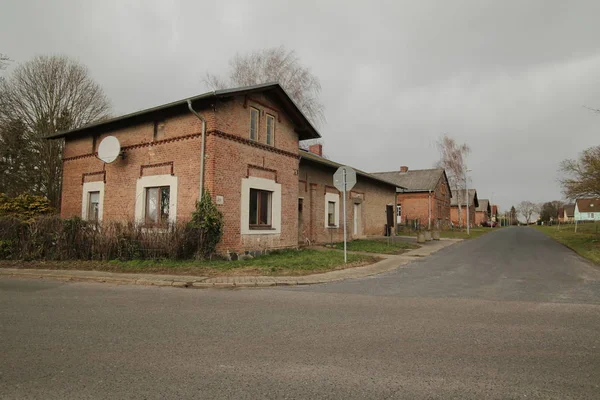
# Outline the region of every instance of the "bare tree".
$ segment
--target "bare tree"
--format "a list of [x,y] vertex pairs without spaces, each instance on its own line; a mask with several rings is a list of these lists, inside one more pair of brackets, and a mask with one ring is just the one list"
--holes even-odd
[[0,53],[0,70],[1,70],[5,69],[8,64],[11,60],[10,59],[6,54]]
[[210,89],[222,89],[233,86],[248,86],[271,82],[278,82],[284,89],[308,118],[316,125],[320,125],[325,122],[324,107],[319,98],[321,90],[320,80],[311,72],[309,68],[303,65],[294,51],[282,47],[268,48],[243,55],[237,54],[229,61],[230,67],[227,78],[208,73],[205,78],[205,82]]
[[[459,145],[456,140],[446,135],[445,135],[437,141],[437,147],[440,154],[440,158],[436,165],[439,168],[443,168],[446,172],[451,189],[456,191],[456,193],[460,193],[460,190],[465,188],[465,184],[466,156],[470,153],[471,149],[466,143]],[[462,227],[462,208],[461,204],[462,200],[459,194],[458,203],[458,214],[459,222]]]
[[570,199],[575,199],[579,197],[600,197],[600,146],[596,146],[587,149],[581,153],[577,160],[569,159],[563,161],[560,165],[560,171],[566,176],[559,180],[563,188],[563,192],[566,197]]
[[519,203],[517,207],[517,211],[525,218],[527,224],[529,224],[531,220],[532,215],[536,212],[538,212],[538,205],[530,201],[523,201]]
[[[0,136],[1,143],[12,143],[16,146],[26,143],[31,153],[30,159],[10,160],[14,168],[25,169],[33,178],[32,186],[22,190],[32,193],[46,196],[55,207],[59,204],[62,162],[61,158],[63,143],[57,140],[45,140],[47,135],[85,125],[108,116],[110,105],[101,87],[92,80],[86,67],[64,56],[39,56],[19,66],[0,84]],[[3,157],[6,162],[6,154],[18,155],[18,148],[6,149]],[[18,138],[5,136],[15,134],[15,127],[20,127],[21,134]]]

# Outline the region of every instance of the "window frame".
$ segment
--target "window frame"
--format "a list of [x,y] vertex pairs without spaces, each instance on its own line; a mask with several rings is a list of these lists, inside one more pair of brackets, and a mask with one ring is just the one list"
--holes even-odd
[[[145,193],[144,214],[144,225],[149,226],[163,226],[168,224],[169,222],[171,210],[170,200],[171,194],[170,196],[171,189],[169,185],[162,186],[148,186],[144,188]],[[148,214],[150,197],[148,195],[149,191],[153,189],[157,189],[157,210],[156,208],[157,216],[157,221],[149,221],[149,217]],[[168,188],[169,194],[169,212],[164,219],[162,210],[163,196],[163,190]]]
[[[340,193],[332,193],[328,192],[325,193],[324,210],[324,224],[325,228],[330,229],[335,229],[339,228],[340,224]],[[330,226],[329,221],[329,205],[330,201],[334,203],[334,218],[335,224]]]
[[335,210],[336,202],[334,201],[328,201],[327,204],[327,223],[328,227],[336,227],[335,222]]
[[82,190],[81,215],[81,219],[92,222],[89,219],[89,209],[90,193],[99,192],[98,205],[98,218],[94,222],[101,222],[103,218],[104,189],[105,186],[104,181],[94,181],[90,182],[84,182]]
[[[248,219],[249,228],[253,230],[272,229],[272,200],[273,192],[267,190],[252,188],[250,188],[249,209],[249,221]],[[261,223],[262,216],[261,213],[262,204],[261,204],[263,196],[267,196],[268,200],[267,207],[267,223]],[[256,204],[256,222],[258,223],[253,224],[251,223],[252,215],[252,211],[251,204],[254,191],[257,195]]]
[[157,175],[143,176],[138,179],[136,185],[135,219],[136,223],[145,226],[146,206],[146,188],[170,186],[169,201],[169,210],[168,223],[171,224],[175,223],[177,219],[178,193],[178,177],[174,175],[167,174],[163,175]]
[[[282,224],[282,185],[274,180],[250,176],[241,180],[240,213],[240,226],[242,235],[274,235],[281,234]],[[259,229],[253,229],[250,225],[250,189],[254,189],[271,192],[271,199],[270,228],[266,227]]]
[[[254,107],[250,107],[250,124],[249,135],[249,139],[253,141],[257,141],[259,140],[260,118],[260,110]],[[253,137],[253,121],[252,117],[254,112],[256,113],[256,126],[254,130],[255,137]]]
[[[267,113],[266,116],[265,131],[266,133],[265,142],[267,145],[274,146],[275,132],[275,116]],[[271,123],[271,132],[269,135],[269,121],[273,121]],[[271,140],[268,139],[270,138]]]
[[[91,222],[97,222],[99,221],[100,209],[100,191],[98,190],[94,190],[96,191],[91,191],[87,192],[88,203],[87,206],[87,220]],[[96,212],[93,219],[89,217],[93,214],[92,212],[92,204],[96,204]],[[92,203],[92,195],[95,195],[93,194],[97,194],[98,198],[96,203]]]

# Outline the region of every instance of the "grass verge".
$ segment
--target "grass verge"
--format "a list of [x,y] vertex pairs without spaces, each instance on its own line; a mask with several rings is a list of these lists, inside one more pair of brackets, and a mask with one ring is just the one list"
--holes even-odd
[[[413,243],[403,242],[391,242],[389,243],[385,240],[354,240],[347,243],[347,251],[353,251],[384,254],[400,254],[413,249],[421,247]],[[343,242],[333,244],[335,249],[343,250]]]
[[597,264],[600,264],[600,226],[589,222],[589,224],[579,224],[577,228],[577,232],[575,232],[575,225],[571,224],[556,226],[535,226],[534,228],[539,230],[561,243],[570,248],[580,255],[588,259]]
[[298,276],[319,273],[371,264],[380,258],[353,254],[348,254],[348,263],[344,264],[343,254],[334,250],[321,250],[304,249],[302,250],[286,250],[276,251],[269,254],[251,259],[234,261],[204,261],[188,260],[184,261],[162,260],[137,260],[123,261],[115,260],[106,262],[98,261],[0,261],[0,267],[9,268],[70,270],[89,270],[128,273],[144,273],[201,276],[213,277],[218,276],[257,276],[261,275],[276,276]]
[[[444,230],[440,231],[440,238],[463,239],[473,239],[481,236],[492,231],[498,229],[502,229],[499,227],[492,228],[486,227],[476,227],[470,229],[470,235],[467,235],[466,229],[462,229]],[[402,232],[398,235],[416,236],[418,234],[412,230],[408,232]]]

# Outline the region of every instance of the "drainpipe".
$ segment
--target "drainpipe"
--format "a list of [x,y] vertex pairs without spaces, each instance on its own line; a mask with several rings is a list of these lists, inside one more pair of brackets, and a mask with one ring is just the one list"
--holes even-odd
[[431,207],[431,190],[429,190],[429,195],[428,199],[429,203],[428,212],[428,230],[431,230],[431,216],[432,212]]
[[203,196],[204,188],[204,173],[205,153],[206,131],[206,122],[204,118],[195,111],[192,107],[192,102],[188,98],[187,102],[189,110],[202,122],[202,135],[201,133],[202,139],[201,147],[200,164],[200,172],[199,195],[199,201],[201,201]]

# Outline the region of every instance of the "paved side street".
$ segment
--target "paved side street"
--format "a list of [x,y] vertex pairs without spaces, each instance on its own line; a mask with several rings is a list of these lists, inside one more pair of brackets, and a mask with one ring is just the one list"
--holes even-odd
[[170,275],[114,273],[101,271],[77,271],[55,270],[0,268],[0,276],[6,276],[22,278],[55,279],[65,281],[78,281],[136,285],[170,286],[185,288],[208,288],[261,287],[320,284],[347,279],[356,279],[393,270],[418,258],[428,256],[444,248],[461,241],[460,239],[447,239],[439,241],[432,241],[423,244],[421,248],[409,251],[400,255],[393,255],[366,253],[365,254],[382,258],[382,260],[371,265],[303,276],[242,276],[210,277]]
[[518,227],[498,230],[473,240],[461,242],[387,273],[320,285],[231,290],[180,290],[170,287],[136,286],[0,277],[0,399],[177,399],[186,398],[233,399],[319,399],[595,399],[600,395],[600,270],[535,229]]

